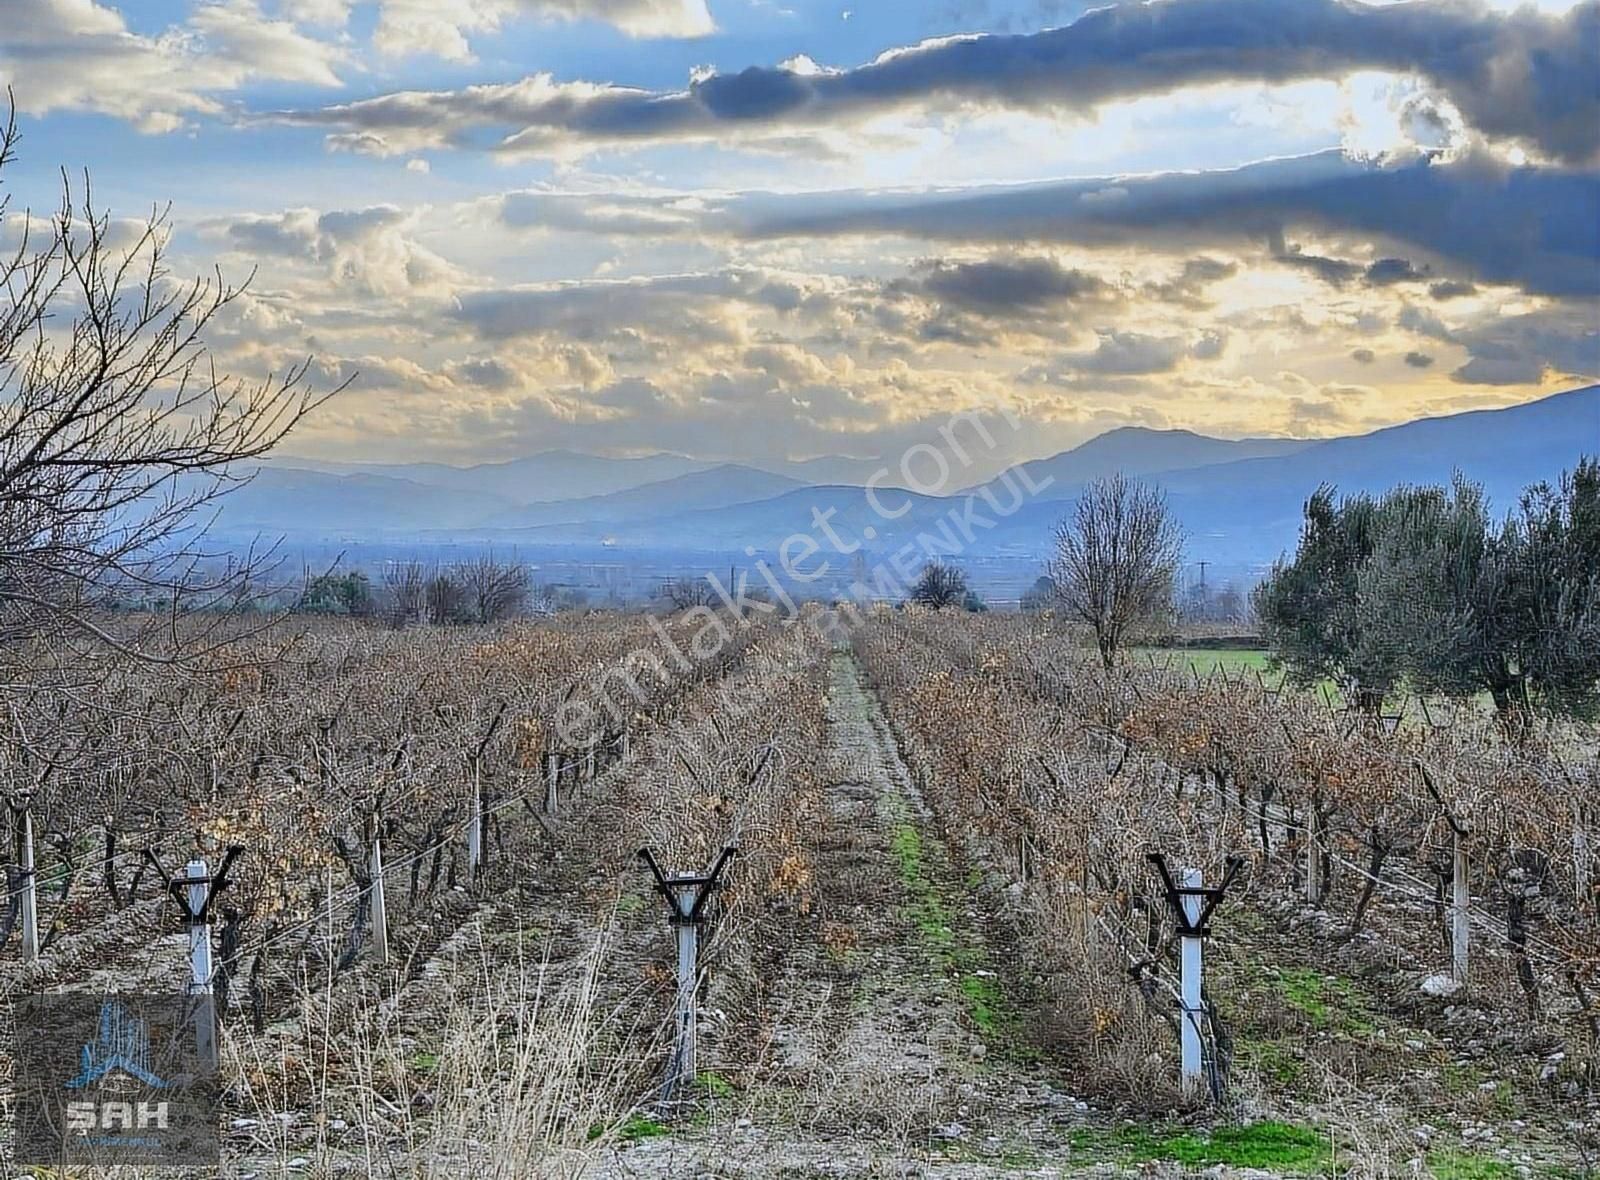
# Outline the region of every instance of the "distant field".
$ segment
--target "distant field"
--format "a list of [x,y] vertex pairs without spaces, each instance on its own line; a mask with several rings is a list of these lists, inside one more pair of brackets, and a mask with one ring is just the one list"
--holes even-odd
[[1210,649],[1140,647],[1132,649],[1132,657],[1138,661],[1154,660],[1157,665],[1168,664],[1175,668],[1181,668],[1185,662],[1203,677],[1220,665],[1223,670],[1231,674],[1240,670],[1253,671],[1258,670],[1274,684],[1282,673],[1268,673],[1268,650],[1248,648],[1222,648]]
[[[1243,670],[1247,675],[1258,671],[1269,688],[1281,687],[1284,679],[1282,671],[1269,671],[1269,651],[1257,648],[1180,648],[1139,647],[1130,649],[1131,659],[1141,663],[1154,659],[1157,665],[1169,664],[1173,669],[1181,669],[1186,662],[1203,680],[1219,666],[1231,677]],[[1403,712],[1405,726],[1424,724],[1423,713],[1412,692],[1401,686],[1386,698],[1386,708]],[[1345,697],[1331,680],[1322,680],[1311,690],[1324,695],[1337,707],[1343,707]],[[1484,716],[1493,714],[1492,701],[1487,693],[1481,692],[1471,697],[1470,708]],[[1437,697],[1431,697],[1434,716],[1445,716],[1452,707]]]

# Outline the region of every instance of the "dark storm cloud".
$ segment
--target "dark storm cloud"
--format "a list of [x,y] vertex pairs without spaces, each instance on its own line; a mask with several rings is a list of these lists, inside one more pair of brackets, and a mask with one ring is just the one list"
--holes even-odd
[[1298,248],[1285,249],[1273,244],[1272,251],[1274,259],[1283,265],[1306,271],[1331,286],[1342,287],[1363,273],[1360,264],[1346,260],[1304,253]]
[[994,315],[1040,310],[1068,301],[1104,298],[1111,292],[1108,284],[1096,276],[1077,269],[1065,268],[1051,258],[997,258],[971,262],[934,261],[923,265],[917,278],[905,284],[930,298],[977,314]]
[[339,146],[372,149],[362,138],[471,146],[479,129],[496,132],[500,150],[542,153],[570,144],[604,144],[725,136],[744,129],[763,135],[801,128],[847,125],[888,109],[976,104],[1022,110],[1086,114],[1106,102],[1231,81],[1288,82],[1375,69],[1422,75],[1446,94],[1471,125],[1490,137],[1523,141],[1551,158],[1579,164],[1600,156],[1600,0],[1590,0],[1562,16],[1543,15],[1530,7],[1505,15],[1466,0],[1420,0],[1394,5],[1368,5],[1348,0],[1158,0],[1096,9],[1066,27],[1022,35],[945,37],[890,52],[854,69],[826,70],[759,66],[697,79],[684,91],[662,92],[553,81],[546,76],[448,91],[402,92],[278,117],[340,129]]
[[1208,242],[1251,241],[1264,244],[1280,261],[1346,282],[1363,268],[1299,253],[1284,244],[1287,231],[1357,235],[1424,252],[1479,281],[1512,283],[1545,295],[1592,295],[1600,292],[1600,172],[1539,167],[1496,169],[1476,160],[1382,166],[1349,159],[1337,151],[1219,171],[913,193],[864,191],[797,197],[749,197],[724,212],[733,232],[760,237],[898,234],[922,239],[956,241],[1025,241],[1186,249]]
[[1592,303],[1576,307],[1556,307],[1493,320],[1455,333],[1454,340],[1468,350],[1472,357],[1452,373],[1453,380],[1466,383],[1508,385],[1537,384],[1548,370],[1579,379],[1600,378],[1600,325],[1595,320]]
[[1368,266],[1364,273],[1366,282],[1373,286],[1388,286],[1400,283],[1427,281],[1427,268],[1418,269],[1409,259],[1388,257],[1377,259]]
[[1193,307],[1209,306],[1205,289],[1212,284],[1233,276],[1238,270],[1237,264],[1205,256],[1200,256],[1186,260],[1180,272],[1171,279],[1163,282],[1146,284],[1145,291],[1151,298]]
[[1434,356],[1418,351],[1408,351],[1403,358],[1405,364],[1411,368],[1424,369],[1432,366],[1434,362]]
[[1439,301],[1444,301],[1476,294],[1477,288],[1472,282],[1460,280],[1443,280],[1430,284],[1429,293],[1432,298]]

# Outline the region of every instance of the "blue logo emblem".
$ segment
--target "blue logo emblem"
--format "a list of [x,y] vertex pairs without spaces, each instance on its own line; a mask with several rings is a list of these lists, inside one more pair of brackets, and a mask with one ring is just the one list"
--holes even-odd
[[106,999],[101,1006],[96,1039],[81,1046],[79,1074],[64,1083],[67,1089],[81,1089],[98,1084],[119,1073],[143,1085],[159,1089],[166,1089],[170,1083],[155,1073],[151,1067],[151,1040],[147,1023],[135,1016],[117,999]]

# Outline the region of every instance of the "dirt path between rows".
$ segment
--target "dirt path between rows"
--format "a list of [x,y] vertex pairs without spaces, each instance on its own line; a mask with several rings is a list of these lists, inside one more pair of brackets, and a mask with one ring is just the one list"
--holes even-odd
[[624,1145],[599,1171],[605,1177],[730,1177],[935,1176],[961,1179],[1038,1172],[1044,1156],[1057,1156],[1083,1118],[1083,1107],[1008,1050],[1000,975],[988,961],[984,916],[971,902],[896,746],[889,724],[851,656],[834,654],[829,686],[826,813],[816,843],[812,936],[789,951],[773,979],[766,1045],[744,1087],[711,1101],[689,1124]]

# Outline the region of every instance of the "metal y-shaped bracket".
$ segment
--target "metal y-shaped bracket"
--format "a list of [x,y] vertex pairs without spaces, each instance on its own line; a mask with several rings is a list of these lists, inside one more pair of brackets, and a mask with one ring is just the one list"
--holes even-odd
[[[235,845],[228,848],[216,873],[197,877],[175,876],[168,871],[154,852],[148,848],[144,850],[144,858],[166,882],[167,888],[176,901],[190,926],[207,924],[212,903],[220,893],[232,885],[227,875],[233,863],[244,850],[242,846]],[[189,898],[190,888],[197,885],[206,886],[204,901],[197,907],[192,905]]]
[[[641,848],[637,854],[651,870],[657,889],[667,902],[672,913],[669,919],[672,925],[697,924],[702,920],[702,913],[726,866],[737,850],[734,846],[727,846],[709,871],[702,875],[681,874],[670,878],[664,874],[649,848]],[[685,911],[680,890],[686,892],[686,887],[693,887],[695,891],[692,904]]]
[[[1227,859],[1225,874],[1220,884],[1214,887],[1194,886],[1181,886],[1176,883],[1161,852],[1152,852],[1146,857],[1156,868],[1162,880],[1165,893],[1170,906],[1176,917],[1180,934],[1189,937],[1205,937],[1210,934],[1209,919],[1243,864],[1242,858],[1233,855]],[[1189,897],[1199,898],[1202,903],[1196,918],[1192,922],[1183,901]]]

